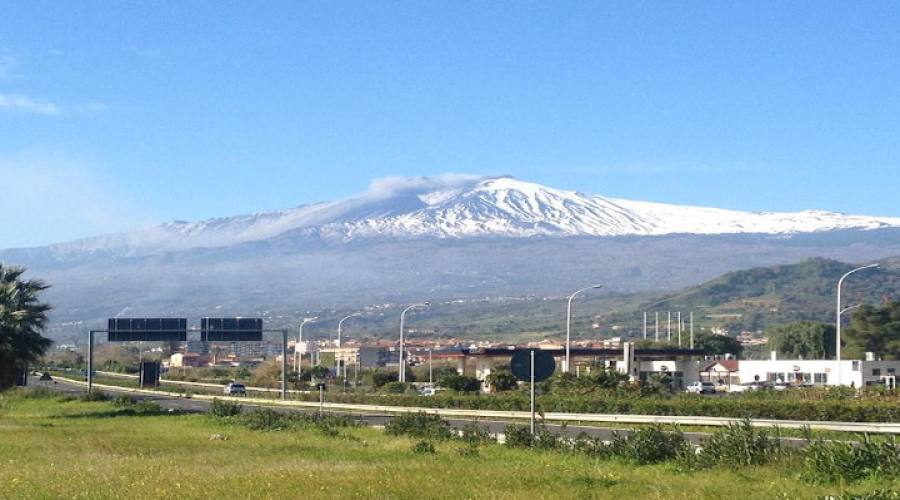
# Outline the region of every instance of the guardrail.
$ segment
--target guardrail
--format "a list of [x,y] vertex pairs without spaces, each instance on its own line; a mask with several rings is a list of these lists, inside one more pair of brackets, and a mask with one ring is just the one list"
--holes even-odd
[[[221,390],[226,386],[222,384],[207,383],[184,381],[160,378],[160,383],[176,385],[185,385],[190,386],[215,388]],[[95,374],[113,377],[137,379],[138,375],[113,372],[97,371],[95,369]],[[281,393],[281,389],[245,386],[247,391],[254,392]],[[315,391],[289,390],[286,392],[296,394],[309,394]]]
[[[445,417],[519,419],[528,420],[531,412],[517,411],[455,409],[336,403],[325,403],[226,396],[192,395],[193,399],[211,400],[216,399],[270,406],[319,408],[357,412],[414,413],[422,412]],[[691,416],[596,414],[548,412],[543,415],[543,421],[560,422],[568,422],[664,424],[708,426],[725,426],[743,421],[739,418]],[[900,423],[879,423],[758,419],[751,419],[751,425],[758,427],[773,427],[797,429],[805,428],[845,432],[895,434],[900,434]],[[104,385],[94,383],[94,387],[117,391],[149,394],[173,397],[178,395],[170,392],[146,390]],[[85,386],[86,382],[57,377],[57,379]]]

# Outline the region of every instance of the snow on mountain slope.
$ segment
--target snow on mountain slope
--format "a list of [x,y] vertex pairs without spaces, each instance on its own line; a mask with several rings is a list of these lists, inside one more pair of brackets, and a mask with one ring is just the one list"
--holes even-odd
[[632,235],[758,233],[776,234],[851,229],[870,229],[900,226],[900,218],[856,216],[822,211],[808,211],[793,213],[758,213],[624,200],[554,189],[508,177],[491,178],[451,175],[434,178],[389,179],[374,182],[370,190],[361,195],[343,200],[311,204],[292,209],[190,223],[178,221],[134,232],[103,236],[54,245],[47,249],[57,258],[81,254],[108,253],[122,256],[141,255],[199,247],[219,247],[266,239],[291,231],[306,231],[327,239],[341,241],[377,237],[421,237],[460,238],[482,236],[524,237],[535,236],[605,236]]

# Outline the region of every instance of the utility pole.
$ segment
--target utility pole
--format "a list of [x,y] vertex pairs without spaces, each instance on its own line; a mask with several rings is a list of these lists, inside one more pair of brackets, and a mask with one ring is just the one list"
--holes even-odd
[[281,377],[281,400],[287,400],[287,380],[286,376],[287,368],[287,350],[288,332],[285,328],[282,332],[282,341],[281,352],[282,356]]
[[671,311],[667,311],[667,340],[670,344],[671,342],[671,324],[672,316]]
[[643,314],[643,339],[646,340],[647,338],[647,314],[646,310]]
[[678,311],[677,314],[678,337],[678,343],[679,349],[682,345],[682,332],[683,324],[682,322],[681,311]]
[[690,339],[690,349],[694,349],[694,324],[693,311],[690,311],[689,315],[690,327],[690,333],[689,331]]
[[655,311],[655,341],[659,343],[659,313]]

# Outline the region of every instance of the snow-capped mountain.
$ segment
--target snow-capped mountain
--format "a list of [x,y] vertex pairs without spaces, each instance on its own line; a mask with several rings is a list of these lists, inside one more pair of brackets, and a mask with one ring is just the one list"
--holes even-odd
[[344,242],[365,238],[439,238],[563,236],[596,236],[753,233],[770,234],[816,232],[843,229],[871,229],[900,226],[900,218],[859,216],[812,210],[794,213],[760,213],[625,200],[555,189],[509,177],[482,178],[453,175],[434,178],[389,179],[376,181],[365,194],[338,201],[317,203],[286,210],[195,222],[177,221],[138,231],[90,238],[50,246],[48,250],[57,258],[78,254],[108,253],[131,256],[204,247],[220,247],[272,238],[279,235],[295,232],[327,240]]

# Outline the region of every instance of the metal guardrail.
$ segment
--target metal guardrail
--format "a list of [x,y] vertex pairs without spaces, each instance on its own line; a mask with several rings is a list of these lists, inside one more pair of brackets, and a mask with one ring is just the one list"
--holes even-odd
[[[224,389],[225,385],[221,384],[194,382],[166,379],[160,378],[160,383],[176,385],[186,385],[190,386],[215,388],[220,390]],[[96,374],[105,376],[114,377],[137,379],[138,375],[113,372],[95,371]],[[252,392],[280,393],[282,389],[277,389],[258,387],[245,386],[246,390]],[[289,390],[286,392],[296,394],[310,394],[316,391]]]
[[[530,419],[530,411],[516,411],[455,409],[336,403],[325,403],[298,401],[289,401],[243,397],[200,395],[192,395],[192,399],[216,399],[270,406],[302,407],[363,412],[408,413],[422,412],[447,417],[518,419]],[[650,423],[684,425],[713,426],[725,426],[743,421],[739,418],[691,416],[596,414],[549,412],[544,414],[543,420],[550,422],[638,423],[645,424]],[[751,419],[751,425],[759,427],[773,427],[797,429],[805,428],[845,432],[895,434],[900,434],[900,423],[880,423],[762,419]],[[146,390],[94,384],[94,387],[118,391],[158,395],[172,397],[177,395],[170,392]],[[86,382],[57,377],[57,379],[86,386]]]

